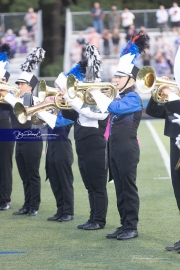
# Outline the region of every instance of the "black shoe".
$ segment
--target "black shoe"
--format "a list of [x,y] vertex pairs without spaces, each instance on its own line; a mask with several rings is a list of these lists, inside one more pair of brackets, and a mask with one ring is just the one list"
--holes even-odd
[[29,211],[29,210],[25,208],[22,208],[17,211],[18,212],[13,212],[13,215],[23,215],[28,213]]
[[120,240],[126,240],[131,239],[137,237],[138,237],[138,231],[136,230],[124,230],[121,234],[117,236],[117,239]]
[[63,216],[58,219],[58,222],[61,222],[73,220],[73,215],[64,214]]
[[178,250],[180,250],[180,241],[177,242],[173,245],[175,246],[166,246],[165,249],[169,251]]
[[36,216],[38,214],[38,210],[32,209],[30,209],[27,215],[28,216]]
[[5,202],[0,205],[0,210],[9,210],[11,205],[11,203],[9,202]]
[[90,224],[90,222],[88,220],[86,223],[78,225],[77,228],[80,229],[84,229],[85,226]]
[[51,217],[47,218],[48,221],[59,221],[57,220],[61,218],[62,217],[57,214],[56,214]]
[[102,227],[97,223],[90,223],[83,227],[84,230],[94,230],[103,229],[103,227]]
[[111,239],[117,239],[117,236],[121,234],[123,231],[123,226],[120,227],[119,226],[115,232],[111,234],[107,234],[106,237],[106,238]]

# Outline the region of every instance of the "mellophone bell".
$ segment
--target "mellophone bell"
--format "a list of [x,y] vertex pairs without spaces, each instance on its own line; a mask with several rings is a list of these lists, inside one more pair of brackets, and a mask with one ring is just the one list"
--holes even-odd
[[157,76],[155,70],[150,66],[145,66],[141,69],[140,69],[137,75],[136,82],[137,89],[142,93],[146,94],[151,92],[152,98],[153,98],[155,102],[163,104],[167,102],[168,101],[168,97],[167,96],[162,94],[162,89],[165,87],[172,87],[177,95],[180,96],[180,90],[178,86],[176,81],[172,81],[165,79],[163,79]]

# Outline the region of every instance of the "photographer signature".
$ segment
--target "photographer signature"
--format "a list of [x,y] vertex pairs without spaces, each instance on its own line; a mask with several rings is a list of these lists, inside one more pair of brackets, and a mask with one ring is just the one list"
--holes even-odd
[[33,132],[32,130],[28,130],[23,132],[19,131],[14,131],[13,134],[15,134],[15,139],[21,139],[27,137],[42,138],[40,137],[46,136],[50,136],[48,135],[53,136],[58,136],[58,134],[41,134],[41,133],[39,130],[37,133],[33,133]]

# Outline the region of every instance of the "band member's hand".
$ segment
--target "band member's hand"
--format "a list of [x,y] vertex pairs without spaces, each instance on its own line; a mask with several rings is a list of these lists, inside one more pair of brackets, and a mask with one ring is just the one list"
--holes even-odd
[[161,91],[162,95],[168,96],[171,92],[172,94],[172,91],[168,88],[170,87],[166,87],[166,86],[162,88]]
[[8,93],[8,91],[4,90],[0,90],[0,96],[1,94],[4,98]]
[[176,123],[180,125],[180,115],[176,113],[174,113],[174,116],[178,118],[177,119],[173,119],[172,122],[172,123]]
[[46,97],[44,103],[50,103],[54,102],[54,96],[48,96],[50,97]]
[[63,97],[67,92],[67,88],[63,87],[60,91]]

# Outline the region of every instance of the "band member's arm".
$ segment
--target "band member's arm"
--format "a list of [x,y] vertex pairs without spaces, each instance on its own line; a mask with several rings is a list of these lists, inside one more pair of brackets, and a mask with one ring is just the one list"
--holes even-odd
[[137,112],[142,110],[141,100],[139,95],[137,93],[133,92],[126,94],[122,99],[118,100],[116,100],[112,101],[108,107],[108,111],[115,114],[120,115],[126,114],[129,113]]
[[160,105],[156,102],[154,101],[152,97],[151,97],[146,108],[146,114],[147,114],[153,117],[165,119],[166,115],[166,110],[165,105]]
[[102,93],[101,92],[96,90],[93,90],[89,92],[93,95],[94,100],[95,99],[98,106],[102,112],[107,110],[111,113],[117,114],[120,115],[135,112],[140,111],[142,110],[141,101],[141,100],[138,94],[134,92],[129,93],[124,97],[121,99],[116,99],[112,101],[111,99],[107,97]]
[[76,97],[73,99],[72,100],[66,92],[66,90],[64,90],[64,93],[63,98],[67,100],[67,101],[73,108],[75,110],[80,114],[88,118],[93,119],[100,120],[104,120],[108,115],[108,113],[95,112],[91,111],[89,107],[83,108],[82,107],[84,102],[78,97]]

